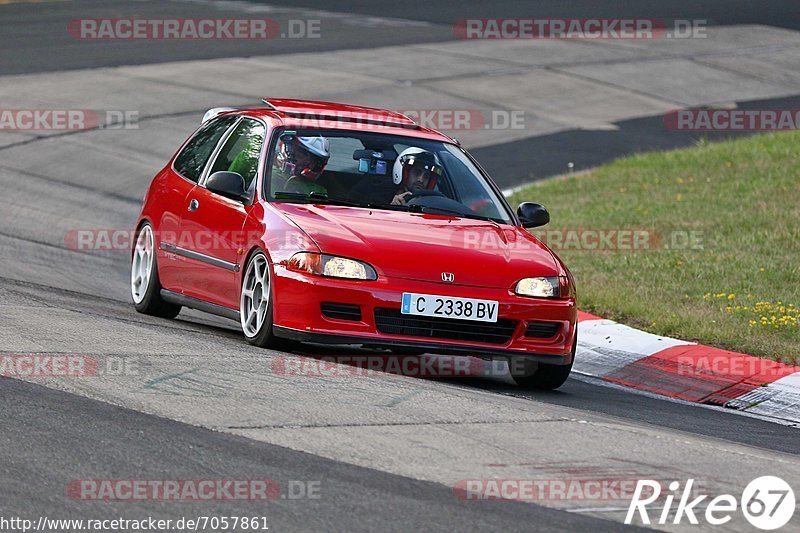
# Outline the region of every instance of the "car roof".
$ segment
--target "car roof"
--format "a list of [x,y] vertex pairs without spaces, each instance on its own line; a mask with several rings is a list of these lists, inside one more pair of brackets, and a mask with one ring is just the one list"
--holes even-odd
[[456,140],[438,131],[420,126],[410,118],[398,112],[384,109],[330,102],[309,100],[264,98],[264,107],[232,110],[233,114],[245,114],[259,118],[270,120],[278,125],[297,129],[312,128],[337,129],[355,131],[365,131],[408,136],[458,144]]

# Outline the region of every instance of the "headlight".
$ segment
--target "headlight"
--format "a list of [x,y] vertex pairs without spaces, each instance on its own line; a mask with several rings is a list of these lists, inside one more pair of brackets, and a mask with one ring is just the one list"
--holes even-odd
[[377,274],[373,267],[366,263],[351,259],[336,256],[306,252],[300,252],[293,255],[286,266],[290,270],[324,276],[338,278],[366,280],[377,280]]
[[547,298],[556,298],[560,297],[559,278],[556,276],[552,277],[545,277],[525,278],[519,281],[516,286],[515,293],[519,295],[525,296]]

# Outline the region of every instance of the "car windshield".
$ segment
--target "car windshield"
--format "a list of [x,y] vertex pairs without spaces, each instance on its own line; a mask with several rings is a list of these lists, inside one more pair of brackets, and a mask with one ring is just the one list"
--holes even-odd
[[269,201],[325,203],[377,209],[402,210],[493,221],[513,225],[513,220],[497,194],[474,164],[460,148],[452,144],[416,138],[372,133],[334,130],[286,130],[275,136],[272,142],[265,189],[269,194]]

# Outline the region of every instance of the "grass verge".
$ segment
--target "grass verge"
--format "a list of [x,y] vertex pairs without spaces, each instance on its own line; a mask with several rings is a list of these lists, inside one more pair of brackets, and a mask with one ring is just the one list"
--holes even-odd
[[[513,194],[509,199],[513,206],[523,201],[541,202],[551,213],[551,224],[532,231],[541,236],[567,264],[577,281],[579,308],[651,332],[787,362],[800,361],[800,132],[782,132],[717,143],[700,143],[692,148],[643,154],[617,160],[583,175],[536,183]],[[632,241],[618,240],[627,233]],[[607,237],[603,243],[598,229]]]

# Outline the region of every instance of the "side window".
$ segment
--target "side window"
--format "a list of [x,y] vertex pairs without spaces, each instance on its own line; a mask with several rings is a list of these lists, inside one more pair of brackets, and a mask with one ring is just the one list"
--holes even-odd
[[197,182],[200,177],[208,159],[222,136],[238,117],[229,115],[212,120],[203,125],[175,159],[174,166],[176,171],[189,180]]
[[256,120],[248,119],[243,119],[225,143],[214,162],[209,174],[219,171],[227,171],[236,172],[243,176],[245,183],[245,188],[248,189],[256,176],[258,168],[259,157],[265,138],[266,130],[264,125]]

